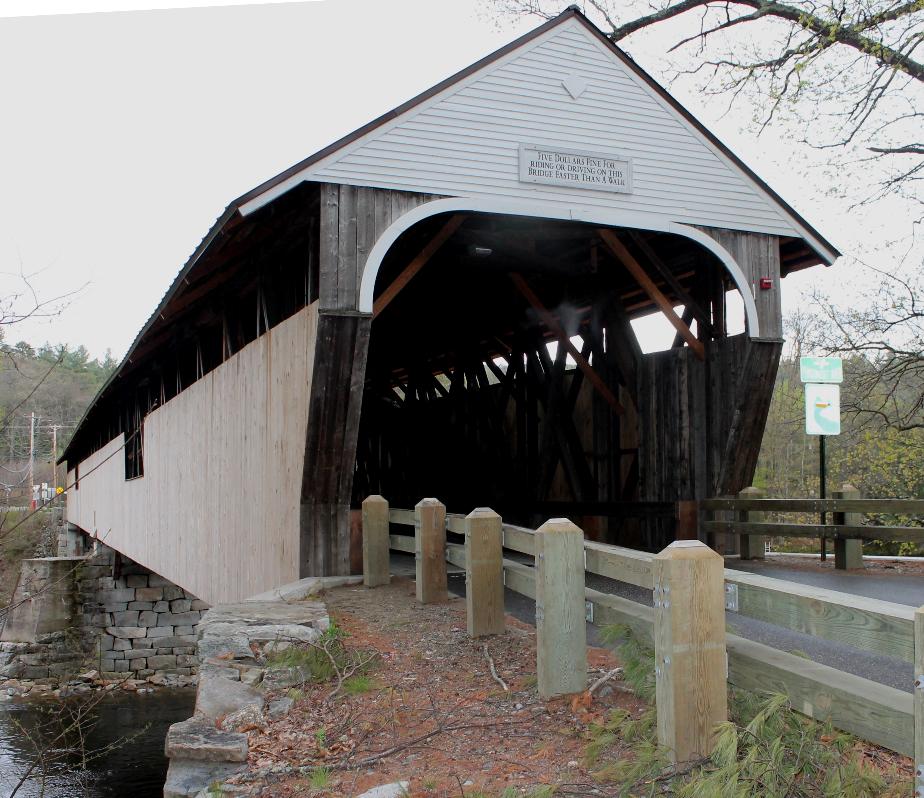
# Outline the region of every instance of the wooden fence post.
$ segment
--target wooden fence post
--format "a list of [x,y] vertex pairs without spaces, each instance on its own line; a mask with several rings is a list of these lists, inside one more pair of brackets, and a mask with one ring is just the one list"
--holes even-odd
[[446,507],[435,498],[424,498],[415,507],[415,549],[416,597],[419,602],[424,604],[438,602],[447,600],[446,536]]
[[390,569],[389,506],[387,500],[379,495],[373,495],[366,498],[362,504],[363,570],[365,587],[372,587],[390,584]]
[[[855,569],[863,567],[862,550],[862,541],[858,539],[852,539],[834,538],[835,569]],[[840,490],[832,492],[832,499],[857,499],[861,498],[860,490],[845,482]],[[832,519],[833,524],[860,525],[861,521],[861,514],[855,513],[834,513]]]
[[542,699],[582,692],[587,688],[587,662],[584,563],[584,536],[582,530],[567,519],[552,519],[543,524],[535,533],[537,662],[538,691]]
[[[741,560],[754,559],[765,559],[765,540],[764,536],[739,535],[739,551]],[[738,494],[738,499],[760,499],[765,498],[765,492],[761,489],[754,487],[747,487]],[[742,522],[763,520],[763,513],[752,511],[739,511],[737,520]]]
[[915,611],[914,620],[914,676],[913,699],[914,746],[914,786],[913,795],[917,798],[924,798],[924,607],[920,607]]
[[713,750],[716,725],[727,720],[727,665],[725,641],[724,564],[722,557],[699,541],[676,541],[653,558],[654,593],[654,623],[657,725],[659,743],[670,751],[674,762],[687,762],[698,756],[708,756]]
[[466,603],[468,632],[471,638],[505,633],[504,605],[503,547],[502,518],[490,508],[477,508],[465,518]]

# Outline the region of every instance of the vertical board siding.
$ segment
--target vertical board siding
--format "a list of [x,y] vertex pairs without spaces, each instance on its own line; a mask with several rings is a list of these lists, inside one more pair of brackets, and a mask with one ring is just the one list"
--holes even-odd
[[[764,190],[710,146],[694,128],[577,22],[564,24],[396,119],[306,170],[302,179],[443,195],[506,198],[615,209],[649,214],[662,220],[783,235],[801,235]],[[632,160],[633,190],[630,195],[518,181],[518,145],[528,143],[555,145],[592,153],[621,155]],[[572,74],[587,81],[587,89],[573,100],[561,81]]]
[[299,506],[318,315],[316,302],[275,327],[144,419],[144,477],[126,482],[121,435],[80,463],[80,488],[68,491],[67,520],[98,536],[103,542],[211,603],[235,601],[298,578],[299,542]]
[[[779,240],[774,236],[700,227],[703,231],[728,251],[743,270],[755,301],[760,328],[760,338],[782,339],[781,286]],[[769,290],[760,289],[759,280],[763,277],[770,278],[772,286]]]
[[354,314],[321,313],[318,324],[307,428],[303,438],[304,466],[301,483],[299,576],[334,575],[350,573],[350,506],[371,321],[371,317]]
[[689,348],[685,347],[644,355],[639,375],[640,497],[649,501],[673,501],[736,493],[750,483],[755,471],[781,349],[781,343],[747,339],[746,334],[707,342],[705,363],[696,359]]
[[366,260],[375,243],[389,226],[408,211],[437,197],[431,195],[392,191],[349,185],[323,184],[321,188],[320,251],[320,310],[355,310],[358,306],[359,291]]

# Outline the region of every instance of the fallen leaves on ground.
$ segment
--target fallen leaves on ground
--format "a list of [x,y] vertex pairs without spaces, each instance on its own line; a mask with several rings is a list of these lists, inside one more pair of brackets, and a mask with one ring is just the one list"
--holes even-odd
[[[536,690],[535,629],[508,616],[506,634],[474,640],[467,635],[464,600],[454,598],[438,604],[420,605],[414,599],[413,582],[396,578],[390,586],[370,590],[360,586],[335,589],[325,596],[333,617],[348,636],[345,645],[380,654],[379,666],[371,674],[371,690],[326,701],[328,685],[304,685],[290,714],[250,733],[250,768],[267,769],[280,764],[328,769],[327,785],[318,785],[324,778],[290,777],[263,790],[266,796],[354,796],[378,784],[410,780],[410,795],[443,798],[482,794],[497,795],[511,785],[520,793],[543,785],[588,784],[593,780],[582,762],[587,725],[600,721],[616,706],[640,714],[645,706],[631,694],[605,687],[594,693],[542,702]],[[603,674],[616,665],[611,651],[589,649],[590,668]],[[493,679],[484,650],[485,642],[499,676],[510,686],[507,692]]]

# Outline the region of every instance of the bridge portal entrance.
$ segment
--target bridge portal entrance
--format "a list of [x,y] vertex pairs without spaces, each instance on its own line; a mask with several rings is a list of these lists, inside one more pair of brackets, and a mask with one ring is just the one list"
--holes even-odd
[[[511,522],[533,525],[551,516],[569,516],[597,539],[658,550],[674,537],[674,502],[736,490],[749,483],[755,460],[728,449],[729,439],[747,432],[735,418],[736,392],[754,389],[753,381],[772,382],[779,346],[728,333],[744,320],[729,318],[728,292],[736,287],[732,276],[714,252],[682,235],[533,217],[459,211],[427,217],[402,233],[389,248],[375,276],[370,338],[358,432],[352,503],[357,508],[365,496],[379,492],[397,506],[412,506],[423,496],[438,496],[452,510],[466,512],[477,506],[491,506]],[[662,314],[675,336],[666,350],[645,353],[632,321],[653,313]],[[751,443],[756,453],[769,399],[752,404]]]

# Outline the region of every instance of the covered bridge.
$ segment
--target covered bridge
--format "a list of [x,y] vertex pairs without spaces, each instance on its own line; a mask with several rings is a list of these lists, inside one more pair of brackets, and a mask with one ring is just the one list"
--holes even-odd
[[[350,568],[351,512],[367,494],[380,493],[400,507],[436,495],[454,512],[490,505],[510,520],[531,523],[546,515],[595,516],[584,527],[601,539],[655,549],[667,543],[673,530],[658,513],[665,503],[734,492],[751,483],[781,348],[780,279],[800,268],[833,262],[839,252],[578,11],[570,10],[233,201],[202,241],[85,415],[68,447],[68,521],[211,603],[237,599],[305,575],[343,573]],[[673,348],[643,355],[630,321],[649,313],[664,313],[677,332]]]

